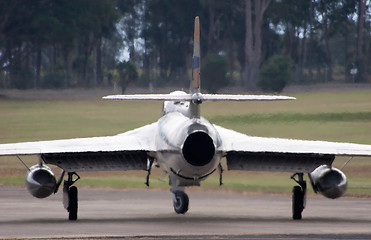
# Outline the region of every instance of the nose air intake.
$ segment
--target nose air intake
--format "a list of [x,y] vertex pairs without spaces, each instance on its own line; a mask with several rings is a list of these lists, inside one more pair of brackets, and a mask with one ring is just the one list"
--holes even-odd
[[182,151],[183,151],[183,155],[186,161],[190,164],[194,166],[204,166],[208,164],[213,158],[215,153],[215,147],[213,141],[209,135],[207,133],[203,132],[194,132],[188,136],[184,144]]

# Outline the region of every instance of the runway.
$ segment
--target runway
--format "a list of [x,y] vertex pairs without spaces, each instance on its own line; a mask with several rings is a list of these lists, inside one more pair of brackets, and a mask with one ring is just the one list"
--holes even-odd
[[287,195],[253,194],[244,194],[225,192],[206,192],[192,191],[188,194],[190,198],[190,209],[186,215],[174,214],[170,192],[155,190],[145,190],[79,189],[79,219],[75,222],[67,221],[67,214],[62,205],[62,196],[61,192],[46,199],[36,199],[29,195],[24,187],[10,187],[0,186],[0,239],[19,238],[24,238],[105,239],[232,239],[367,239],[371,239],[371,199],[345,198],[334,200],[313,196],[309,196],[307,200],[307,206],[303,214],[303,221],[291,221],[291,196]]

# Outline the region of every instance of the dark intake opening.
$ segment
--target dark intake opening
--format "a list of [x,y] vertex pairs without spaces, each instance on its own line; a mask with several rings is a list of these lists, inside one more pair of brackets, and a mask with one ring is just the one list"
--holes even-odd
[[213,141],[209,135],[203,132],[196,132],[191,134],[187,137],[182,150],[183,151],[183,155],[187,162],[195,166],[203,166],[209,163],[212,159],[215,153],[215,148],[213,142]]

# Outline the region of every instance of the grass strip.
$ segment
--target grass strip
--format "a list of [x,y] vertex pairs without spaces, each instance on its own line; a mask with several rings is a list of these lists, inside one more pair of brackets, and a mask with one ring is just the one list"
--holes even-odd
[[371,112],[334,112],[330,113],[285,113],[263,114],[255,114],[255,113],[244,115],[221,115],[210,118],[210,121],[217,124],[221,124],[225,123],[234,124],[248,123],[253,124],[260,123],[283,122],[347,122],[371,122]]

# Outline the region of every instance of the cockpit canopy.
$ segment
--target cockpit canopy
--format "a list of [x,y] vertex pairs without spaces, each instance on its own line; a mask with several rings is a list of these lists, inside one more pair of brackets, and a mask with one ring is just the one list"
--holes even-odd
[[[166,101],[163,103],[163,107],[162,109],[163,115],[165,115],[171,112],[179,112],[186,116],[188,115],[189,103],[188,101]],[[173,91],[175,92],[171,92],[170,95],[188,95],[186,92],[182,91]]]

